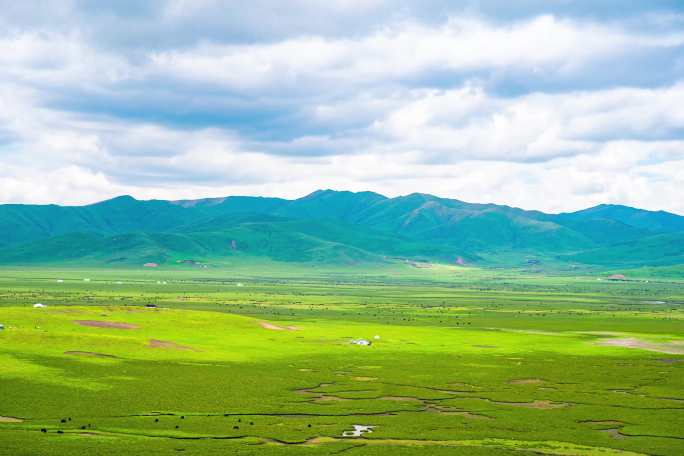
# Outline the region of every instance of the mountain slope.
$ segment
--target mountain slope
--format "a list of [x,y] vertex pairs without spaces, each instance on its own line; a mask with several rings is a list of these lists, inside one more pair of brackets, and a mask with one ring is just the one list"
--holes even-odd
[[558,249],[562,250],[583,248],[592,245],[591,240],[549,220],[539,220],[534,213],[504,206],[474,204],[422,194],[412,194],[407,196],[384,200],[372,206],[357,215],[356,223],[381,231],[388,231],[418,240],[438,240],[452,245],[475,250],[486,250],[503,247],[512,249],[549,250]]
[[196,224],[185,225],[182,229],[171,233],[147,233],[143,232],[109,235],[86,233],[73,233],[0,249],[0,263],[7,264],[77,262],[111,264],[141,264],[147,262],[166,263],[184,259],[196,259],[218,260],[242,256],[261,256],[280,261],[341,263],[374,262],[384,261],[387,256],[402,257],[421,256],[431,258],[443,258],[460,256],[473,258],[465,252],[450,252],[431,244],[423,244],[333,222],[296,220],[267,215],[245,215],[239,216],[226,215],[215,218],[210,218]]
[[651,266],[667,266],[679,264],[684,264],[684,233],[674,233],[656,235],[640,239],[582,252],[573,255],[561,256],[563,260],[605,266],[637,267],[646,265]]
[[111,234],[139,231],[164,231],[184,223],[186,215],[183,208],[161,201],[138,201],[129,196],[124,196],[87,206],[67,207],[52,205],[0,205],[0,238],[3,246],[43,239],[76,232],[88,233]]
[[340,221],[347,223],[356,221],[357,214],[382,201],[387,200],[384,196],[371,192],[360,192],[356,193],[347,191],[319,190],[299,199],[290,202],[277,208],[273,213],[280,216],[304,219],[320,220],[324,219]]
[[609,220],[627,225],[634,228],[654,233],[663,232],[673,232],[684,231],[684,217],[663,211],[649,211],[621,205],[615,205],[603,204],[594,207],[572,213],[560,214],[560,219],[571,220]]
[[684,217],[665,212],[646,211],[625,206],[603,205],[573,213],[549,214],[492,204],[476,204],[418,193],[392,198],[369,192],[344,192],[321,190],[296,200],[242,196],[170,201],[157,200],[141,201],[125,196],[85,206],[27,205],[0,205],[0,263],[75,261],[138,263],[143,260],[161,262],[190,257],[219,259],[231,256],[264,256],[284,261],[352,262],[363,261],[381,261],[388,257],[415,258],[452,262],[459,256],[471,261],[480,261],[480,253],[494,265],[501,254],[523,262],[528,254],[567,261],[606,265],[674,264],[680,261],[678,248],[684,228]]

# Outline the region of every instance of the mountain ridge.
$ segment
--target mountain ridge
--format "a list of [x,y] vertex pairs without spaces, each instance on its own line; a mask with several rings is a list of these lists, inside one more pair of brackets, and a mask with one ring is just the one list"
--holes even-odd
[[[388,257],[422,258],[431,261],[451,262],[458,257],[481,262],[481,254],[495,265],[498,257],[526,258],[537,256],[561,261],[603,265],[624,264],[651,265],[679,261],[679,238],[684,243],[684,217],[664,211],[651,211],[620,205],[603,204],[578,211],[553,214],[503,205],[474,203],[422,193],[414,193],[392,198],[373,192],[354,192],[323,189],[296,199],[268,197],[235,196],[174,200],[141,200],[125,195],[82,206],[0,204],[0,263],[10,264],[50,260],[50,258],[93,259],[106,263],[116,255],[117,236],[129,236],[138,243],[122,247],[131,263],[158,256],[162,262],[188,256],[212,258],[252,255],[292,261],[380,261]],[[611,254],[613,248],[631,257],[626,261]],[[660,250],[666,258],[658,258]]]

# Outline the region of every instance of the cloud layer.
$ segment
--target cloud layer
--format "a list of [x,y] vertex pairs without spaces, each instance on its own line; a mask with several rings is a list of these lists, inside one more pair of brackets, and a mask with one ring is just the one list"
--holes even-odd
[[604,202],[684,212],[680,191],[684,186],[684,13],[676,2],[648,2],[625,9],[608,0],[550,7],[550,2],[529,1],[514,10],[497,1],[466,2],[456,9],[447,1],[389,2],[378,0],[296,1],[288,4],[259,0],[235,9],[227,2],[207,0],[102,3],[64,0],[46,3],[40,12],[11,1],[0,14],[0,202],[87,203],[124,193],[143,198],[186,198],[240,194],[300,196],[318,188],[372,190],[391,195],[422,191],[475,202],[495,202],[550,211],[573,210]]

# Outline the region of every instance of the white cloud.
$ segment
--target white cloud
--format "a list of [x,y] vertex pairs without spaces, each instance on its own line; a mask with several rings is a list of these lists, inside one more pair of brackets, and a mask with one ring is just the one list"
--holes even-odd
[[621,89],[553,94],[533,94],[512,98],[500,98],[489,96],[480,88],[467,87],[462,89],[421,93],[404,105],[391,111],[382,119],[375,122],[370,129],[391,147],[398,150],[420,150],[426,161],[443,163],[467,160],[493,160],[519,162],[548,160],[557,157],[597,153],[607,140],[631,139],[642,140],[644,148],[650,149],[648,141],[663,136],[667,138],[684,130],[684,84],[679,83],[674,86],[660,89]]
[[[1,113],[0,119],[16,139],[1,159],[7,166],[3,174],[0,200],[83,203],[128,192],[139,197],[186,198],[236,193],[299,196],[320,187],[368,189],[392,195],[418,190],[478,202],[494,202],[554,211],[570,210],[602,202],[622,202],[650,208],[684,212],[684,204],[669,195],[683,183],[684,140],[599,139],[613,131],[609,125],[619,125],[625,132],[659,122],[669,129],[682,129],[681,110],[665,101],[680,99],[684,86],[679,84],[664,89],[615,90],[561,94],[534,94],[513,98],[496,98],[473,86],[447,91],[408,91],[404,104],[397,100],[380,108],[383,118],[356,135],[358,149],[351,154],[333,138],[302,137],[292,143],[254,144],[229,131],[214,128],[182,129],[165,127],[152,123],[130,122],[80,116],[34,106],[30,92],[12,98],[15,111]],[[338,148],[332,155],[305,158],[286,149],[298,150],[308,147]],[[604,122],[576,124],[578,119],[602,117]],[[623,115],[639,105],[643,117]],[[268,148],[281,148],[275,155],[262,152]],[[362,103],[374,103],[361,96]]]
[[[4,80],[16,83],[30,84],[37,88],[59,89],[78,87],[82,89],[102,87],[135,77],[134,71],[121,56],[99,52],[87,43],[76,32],[67,34],[46,32],[46,33],[25,32],[0,37],[0,74]],[[44,96],[50,96],[46,92]]]
[[328,39],[321,37],[300,37],[274,43],[241,45],[224,45],[207,43],[188,49],[158,52],[152,55],[151,71],[189,81],[244,90],[268,89],[311,85],[351,84],[361,86],[382,82],[415,78],[431,71],[467,72],[476,70],[523,69],[527,72],[548,72],[560,76],[581,71],[588,65],[609,57],[626,55],[638,48],[664,48],[681,46],[684,42],[684,33],[642,35],[605,25],[560,20],[551,16],[543,16],[510,25],[491,24],[475,18],[453,18],[443,25],[434,27],[408,22],[386,27],[370,35],[355,39]]
[[50,169],[35,169],[31,167],[18,167],[5,164],[0,171],[0,201],[16,203],[34,203],[50,204],[54,203],[77,204],[86,204],[119,194],[123,194],[128,189],[111,181],[104,173],[97,172],[74,165],[61,166]]
[[[119,194],[172,199],[232,194],[265,194],[295,197],[319,188],[368,189],[391,195],[422,191],[478,202],[494,202],[555,211],[575,209],[607,201],[684,212],[678,193],[684,183],[684,82],[680,81],[684,40],[681,22],[668,21],[665,27],[639,28],[631,22],[588,20],[576,17],[534,15],[509,21],[456,13],[443,20],[413,16],[409,7],[383,21],[373,16],[393,6],[385,1],[338,0],[323,7],[317,2],[301,0],[296,5],[304,11],[317,10],[322,23],[297,29],[302,20],[289,11],[276,34],[249,39],[256,22],[226,32],[221,17],[211,18],[222,1],[177,1],[139,5],[139,11],[81,11],[75,3],[50,4],[34,27],[10,20],[20,7],[0,14],[0,24],[17,23],[0,35],[0,201],[87,203]],[[349,32],[332,28],[333,18],[358,18],[361,11],[375,18]],[[136,47],[119,42],[148,34],[169,37],[162,43]],[[95,40],[93,26],[121,28],[122,37]],[[632,72],[644,73],[645,87],[633,82]],[[51,25],[48,16],[60,18]]]

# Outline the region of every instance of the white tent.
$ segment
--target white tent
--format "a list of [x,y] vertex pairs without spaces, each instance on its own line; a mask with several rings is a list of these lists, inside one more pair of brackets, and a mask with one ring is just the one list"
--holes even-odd
[[352,344],[364,346],[369,346],[373,343],[371,341],[364,339],[356,339],[351,341]]

